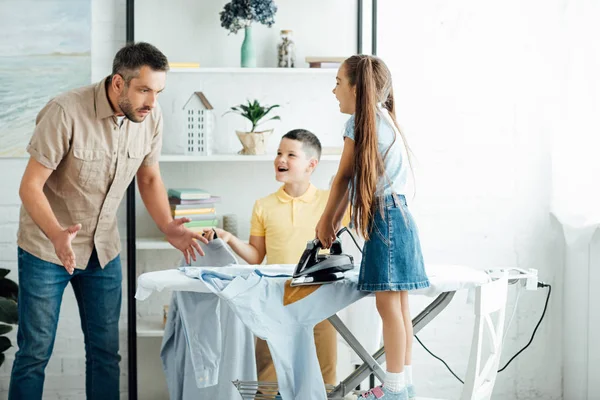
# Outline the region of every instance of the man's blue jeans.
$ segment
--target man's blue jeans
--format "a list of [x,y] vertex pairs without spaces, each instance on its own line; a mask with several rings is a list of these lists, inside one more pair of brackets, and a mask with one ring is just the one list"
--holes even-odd
[[69,275],[63,266],[44,261],[19,248],[18,253],[19,284],[18,307],[19,323],[17,337],[18,348],[13,366],[9,391],[9,400],[33,400],[42,399],[45,369],[51,355],[55,340],[60,308],[64,290],[68,283],[72,285],[78,304],[85,344],[86,356],[86,399],[91,400],[101,399],[106,400],[119,399],[119,338],[118,323],[120,315],[122,274],[119,255],[101,269],[95,249],[85,270],[75,270],[73,275]]

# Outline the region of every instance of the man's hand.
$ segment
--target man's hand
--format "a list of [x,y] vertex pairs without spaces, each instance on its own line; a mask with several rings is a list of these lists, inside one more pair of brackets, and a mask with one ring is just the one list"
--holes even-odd
[[76,258],[71,245],[72,241],[75,237],[82,226],[81,224],[76,224],[60,232],[51,238],[51,241],[55,249],[55,253],[68,273],[72,275],[76,266]]
[[204,253],[197,241],[198,239],[204,243],[209,243],[201,234],[188,230],[183,224],[192,221],[188,218],[178,218],[170,222],[163,231],[166,235],[168,240],[171,245],[179,250],[183,253],[187,263],[190,264],[190,258],[196,261],[196,256],[194,250],[194,248],[199,255],[204,256]]
[[203,236],[209,241],[212,241],[216,237],[223,240],[225,243],[229,243],[230,240],[233,235],[231,233],[220,228],[204,228],[203,232]]

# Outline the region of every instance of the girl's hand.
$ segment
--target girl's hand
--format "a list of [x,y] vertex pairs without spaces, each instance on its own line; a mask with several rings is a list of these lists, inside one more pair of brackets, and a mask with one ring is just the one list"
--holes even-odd
[[[337,238],[337,234],[342,228],[342,221],[340,220],[341,221],[337,221],[334,226],[334,233],[336,236]],[[334,239],[335,241],[335,238]]]
[[330,248],[332,243],[336,237],[336,232],[333,223],[332,219],[325,216],[322,216],[317,225],[315,229],[316,237],[321,243],[324,249]]

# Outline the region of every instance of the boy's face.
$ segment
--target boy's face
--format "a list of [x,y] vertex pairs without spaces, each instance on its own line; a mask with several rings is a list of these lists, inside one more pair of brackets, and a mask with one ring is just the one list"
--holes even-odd
[[276,180],[283,183],[299,183],[308,181],[318,162],[315,158],[308,156],[304,150],[301,141],[283,138],[280,143],[274,163]]
[[351,85],[346,73],[345,64],[342,64],[339,69],[336,78],[336,85],[332,91],[339,103],[340,112],[347,114],[354,114],[356,105],[356,87]]

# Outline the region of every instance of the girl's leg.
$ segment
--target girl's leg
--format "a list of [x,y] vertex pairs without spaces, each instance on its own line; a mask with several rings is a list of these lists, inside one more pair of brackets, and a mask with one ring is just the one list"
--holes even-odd
[[393,373],[398,373],[403,372],[405,362],[407,338],[404,319],[403,318],[402,307],[398,307],[401,300],[401,296],[400,292],[387,291],[383,292],[376,292],[376,305],[379,313],[382,319],[384,344],[385,350],[387,371]]
[[376,387],[361,395],[362,399],[375,400],[384,397],[390,400],[408,400],[408,394],[405,381],[404,372],[404,368],[406,344],[406,334],[404,320],[402,314],[400,292],[394,291],[387,291],[385,292],[376,292],[376,305],[383,322],[383,332],[387,370],[385,379],[382,386]]
[[407,366],[411,365],[412,357],[413,331],[412,319],[411,319],[409,306],[408,291],[401,291],[400,294],[401,309],[406,337],[406,347],[405,354],[404,365]]
[[416,397],[413,384],[412,367],[411,363],[412,359],[413,331],[412,318],[411,320],[409,305],[409,297],[407,291],[401,291],[400,294],[401,308],[404,324],[406,335],[406,347],[404,363],[404,370],[405,380],[407,387],[408,395],[410,400],[414,399]]

